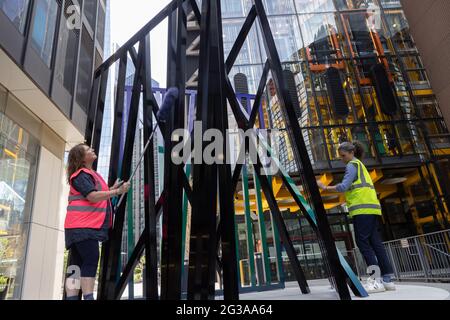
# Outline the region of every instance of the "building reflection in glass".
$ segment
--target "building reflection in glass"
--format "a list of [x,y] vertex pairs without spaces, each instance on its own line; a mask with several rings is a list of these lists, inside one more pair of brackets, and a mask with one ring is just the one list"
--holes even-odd
[[[277,48],[285,70],[289,70],[294,76],[296,97],[299,103],[296,111],[311,162],[318,176],[326,177],[333,184],[339,182],[342,177],[344,167],[339,158],[337,147],[341,142],[358,140],[364,144],[366,153],[364,161],[370,170],[385,213],[383,218],[386,239],[439,230],[449,226],[449,212],[445,197],[450,190],[448,173],[450,149],[448,129],[444,121],[418,51],[410,34],[408,24],[398,0],[285,0],[281,1],[264,1]],[[257,23],[253,28],[240,56],[230,75],[231,80],[237,72],[247,75],[249,92],[255,94],[266,58],[260,30]],[[293,176],[297,172],[283,115],[279,107],[275,88],[269,78],[263,106],[270,127],[280,129],[283,133],[280,137],[280,161]],[[228,14],[225,6],[223,30],[226,56],[243,23],[249,7],[249,1],[229,1],[241,7]],[[326,209],[330,212],[334,210],[345,212],[345,204],[342,197],[331,199],[329,194],[323,194]],[[425,185],[429,188],[427,193],[418,187]]]

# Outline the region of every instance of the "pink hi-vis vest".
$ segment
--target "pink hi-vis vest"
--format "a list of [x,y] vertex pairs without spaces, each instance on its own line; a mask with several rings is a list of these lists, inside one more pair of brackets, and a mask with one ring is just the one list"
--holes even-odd
[[[101,176],[94,171],[85,168],[81,168],[70,177],[70,188],[69,199],[64,229],[86,228],[100,229],[104,222],[109,204],[109,200],[105,200],[94,203],[88,200],[72,186],[72,179],[74,178],[82,171],[92,176],[96,184],[97,191],[108,191],[109,187]],[[112,223],[112,214],[111,212],[110,227]]]

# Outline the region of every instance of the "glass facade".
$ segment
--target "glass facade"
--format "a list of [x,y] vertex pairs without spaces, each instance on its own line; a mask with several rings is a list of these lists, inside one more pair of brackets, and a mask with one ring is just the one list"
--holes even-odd
[[94,29],[96,25],[96,21],[97,3],[100,1],[96,0],[84,0],[84,5],[83,10],[84,14],[88,21],[93,30]]
[[56,0],[37,0],[35,3],[35,8],[33,16],[31,39],[32,37],[32,46],[38,53],[44,62],[50,67],[56,27],[57,16],[59,11],[59,6]]
[[10,119],[2,112],[7,103],[10,107],[17,107],[18,102],[11,97],[0,87],[0,216],[0,300],[9,299],[19,299],[21,295],[22,282],[26,252],[31,210],[33,196],[39,146],[38,141],[25,130]]
[[[88,106],[94,67],[102,62],[104,54],[101,46],[105,33],[105,5],[110,1],[39,0],[0,0],[0,23],[10,31],[0,33],[0,50],[5,51],[5,56],[9,55],[17,66],[17,77],[28,76],[39,89],[29,93],[42,99],[41,94],[48,96],[58,108],[54,112],[62,111],[78,129],[83,134],[85,129],[84,117]],[[20,127],[13,119],[19,121],[17,115],[23,107],[25,113],[29,106],[9,105],[19,103],[0,89],[0,299],[18,299],[31,293],[26,289],[22,290],[23,284],[24,262],[27,258],[28,232],[30,227],[33,193],[39,150],[40,139],[46,139],[36,134],[34,127],[28,129],[39,139],[34,139],[25,127]],[[73,4],[81,6],[83,18],[72,20]],[[44,123],[52,130],[64,137],[61,121],[58,125],[54,123]],[[70,28],[66,27],[68,22],[82,22],[81,26]],[[49,217],[56,219],[57,212],[51,212]],[[41,296],[54,294],[49,292],[39,292]],[[37,113],[36,116],[45,119],[46,115]],[[15,110],[10,114],[4,111],[7,104],[7,110]],[[26,272],[27,277],[32,271],[27,267]],[[18,93],[18,98],[22,99],[24,93]],[[64,143],[60,139],[55,139],[55,143]],[[31,101],[35,96],[28,96],[27,101]],[[46,114],[51,111],[41,111]]]
[[101,47],[104,47],[105,31],[105,25],[106,15],[105,8],[99,3],[98,7],[97,26],[96,28],[97,30],[96,36],[99,43]]
[[22,34],[24,33],[26,21],[27,11],[28,13],[29,0],[0,0],[0,6],[1,10],[10,20]]
[[[70,30],[67,26],[67,22],[70,18],[66,10],[65,10],[61,20],[58,47],[59,48],[55,67],[55,79],[60,82],[69,93],[73,94],[76,70],[77,53],[80,33],[79,30],[75,29]],[[73,2],[69,0],[65,2],[65,8],[72,6]]]
[[[383,208],[384,239],[388,240],[449,228],[449,204],[445,202],[445,189],[450,190],[450,186],[442,176],[447,176],[450,151],[448,132],[419,53],[409,32],[409,25],[398,0],[268,0],[264,2],[275,43],[285,72],[294,76],[295,87],[291,89],[299,103],[296,112],[314,171],[333,185],[342,181],[344,167],[337,150],[340,143],[347,141],[361,141],[366,152],[364,161],[370,171]],[[266,58],[260,27],[256,21],[230,73],[230,81],[238,72],[247,76],[250,93],[255,95]],[[268,83],[263,108],[271,128],[279,129],[280,162],[292,176],[298,175],[282,111],[269,73]],[[251,7],[251,0],[222,0],[223,34],[225,57],[227,57]],[[346,212],[345,197],[323,192],[324,205],[330,215],[330,223],[336,238],[342,238],[342,253],[352,249],[351,220],[344,222]],[[313,243],[310,248],[298,248],[302,259],[315,254]],[[296,221],[290,232],[313,232],[303,230]],[[239,238],[256,239],[257,235],[240,234]],[[246,262],[248,248],[242,244],[243,258]],[[288,201],[285,193],[277,197],[279,201]],[[321,267],[317,266],[313,272],[320,278]],[[239,230],[246,232],[245,220]],[[273,237],[267,229],[267,241]],[[250,275],[246,275],[246,283],[250,284]],[[291,207],[292,214],[297,211]],[[287,214],[286,219],[294,216]]]
[[78,80],[77,87],[76,100],[85,111],[88,109],[89,100],[92,81],[92,77],[93,69],[94,42],[92,38],[89,34],[85,26],[83,26],[82,30],[81,39],[81,43],[79,59],[79,67]]
[[[94,0],[77,1],[71,0],[0,0],[0,22],[11,29],[0,34],[0,45],[34,81],[41,90],[50,97],[65,115],[71,118],[80,131],[84,132],[84,122],[71,117],[87,112],[93,73],[94,69],[103,61],[104,53],[101,49],[104,45],[105,29],[105,9],[109,0],[98,1]],[[10,31],[15,31],[14,26],[22,35],[15,39]],[[82,15],[76,18],[74,14]],[[7,26],[11,22],[13,26]]]

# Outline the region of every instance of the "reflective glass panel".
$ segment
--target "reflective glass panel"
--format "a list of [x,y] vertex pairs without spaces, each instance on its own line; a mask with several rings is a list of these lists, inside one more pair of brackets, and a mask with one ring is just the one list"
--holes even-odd
[[0,0],[0,7],[3,12],[11,21],[22,34],[24,33],[29,2],[29,0]]
[[35,6],[32,30],[32,46],[38,53],[47,66],[50,67],[52,56],[53,45],[56,27],[56,23],[59,6],[55,0],[37,0]]

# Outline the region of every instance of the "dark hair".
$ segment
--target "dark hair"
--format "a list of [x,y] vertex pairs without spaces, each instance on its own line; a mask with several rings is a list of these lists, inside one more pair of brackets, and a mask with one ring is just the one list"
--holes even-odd
[[87,145],[83,143],[81,143],[72,148],[69,152],[68,158],[67,173],[67,180],[70,185],[70,177],[77,171],[81,168],[85,166],[84,164],[84,160],[85,154],[86,153],[85,148]]
[[348,152],[353,152],[355,157],[359,159],[360,159],[363,157],[364,153],[364,149],[363,144],[358,141],[354,141],[353,143],[351,142],[344,142],[339,146],[338,150],[340,151],[342,150]]

